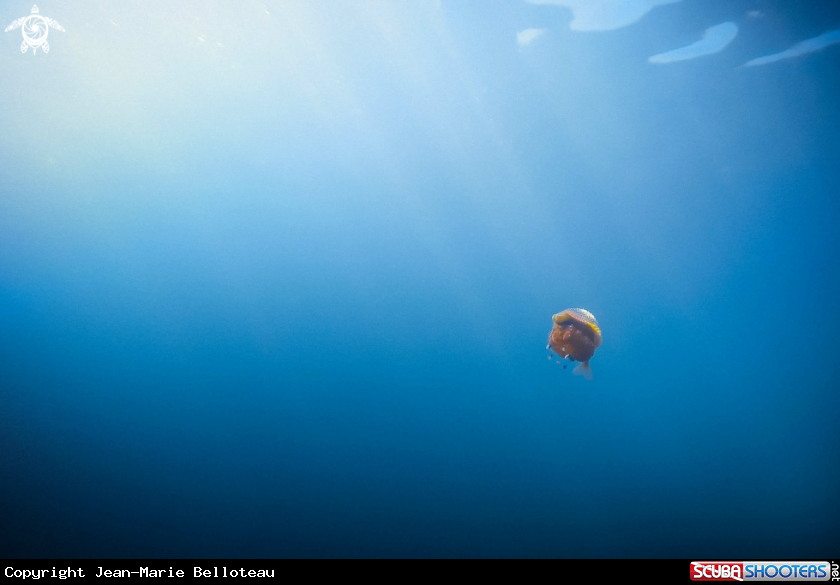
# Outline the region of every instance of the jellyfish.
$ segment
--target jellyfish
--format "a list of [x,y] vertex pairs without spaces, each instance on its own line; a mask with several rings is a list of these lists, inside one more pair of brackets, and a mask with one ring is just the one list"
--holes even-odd
[[581,375],[588,380],[592,380],[592,373],[589,363],[595,352],[602,342],[601,331],[593,314],[584,309],[578,308],[565,310],[553,316],[553,327],[550,333],[547,349],[551,350],[562,358],[574,362],[581,362],[572,372],[576,375]]

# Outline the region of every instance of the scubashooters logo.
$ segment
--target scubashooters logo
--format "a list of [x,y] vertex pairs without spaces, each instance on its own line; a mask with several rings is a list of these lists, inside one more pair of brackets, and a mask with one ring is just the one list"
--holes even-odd
[[784,582],[821,581],[838,580],[831,577],[833,573],[831,564],[824,561],[736,561],[724,562],[714,561],[698,562],[691,562],[690,575],[691,581],[780,581]]
[[737,562],[692,562],[691,567],[691,580],[696,581],[742,581],[744,573],[743,567],[743,563]]

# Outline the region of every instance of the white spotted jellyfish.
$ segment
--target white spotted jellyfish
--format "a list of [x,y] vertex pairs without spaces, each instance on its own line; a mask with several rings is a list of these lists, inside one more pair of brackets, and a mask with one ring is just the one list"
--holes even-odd
[[574,308],[565,310],[553,316],[553,327],[550,333],[547,349],[551,350],[563,359],[581,363],[572,371],[576,375],[581,375],[588,380],[592,380],[592,373],[589,362],[602,342],[601,331],[593,314],[584,309]]

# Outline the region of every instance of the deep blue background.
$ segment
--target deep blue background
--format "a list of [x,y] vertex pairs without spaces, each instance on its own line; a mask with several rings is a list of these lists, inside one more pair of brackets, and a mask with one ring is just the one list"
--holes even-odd
[[[569,10],[512,0],[427,2],[111,3],[87,1],[38,5],[68,31],[50,33],[51,53],[20,55],[17,31],[0,40],[0,557],[479,556],[765,558],[830,557],[840,551],[839,329],[840,47],[761,67],[743,68],[744,62],[840,27],[838,2],[688,1],[656,8],[637,23],[611,32],[571,32]],[[596,314],[605,340],[592,362],[595,380],[588,383],[548,361],[544,348],[554,312],[580,305]],[[736,21],[740,36],[720,54],[665,66],[648,65],[647,57],[694,42],[708,26]],[[516,46],[516,32],[533,27],[547,32],[528,47]],[[28,4],[5,3],[0,21],[28,15]]]

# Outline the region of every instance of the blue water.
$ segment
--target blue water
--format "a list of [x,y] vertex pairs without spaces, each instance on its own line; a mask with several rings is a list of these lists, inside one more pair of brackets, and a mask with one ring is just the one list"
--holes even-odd
[[[840,216],[840,44],[751,67],[744,64],[840,28],[839,3],[768,0],[686,0],[659,6],[609,31],[574,17],[568,7],[515,0],[321,0],[178,2],[78,0],[38,4],[66,30],[49,32],[50,52],[20,53],[21,29],[0,37],[0,557],[557,557],[826,558],[840,552],[839,362]],[[550,362],[545,347],[553,312],[581,306],[596,314],[604,335],[589,382]],[[737,24],[736,39],[697,57],[661,64],[647,59],[701,41],[705,30],[725,22]],[[3,3],[2,26],[31,13],[28,2]]]

